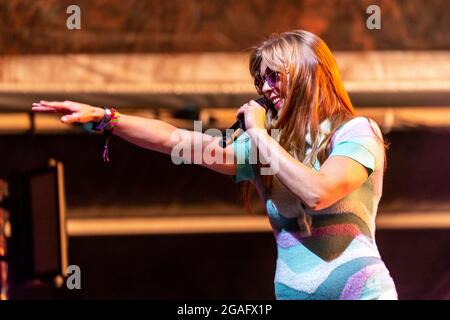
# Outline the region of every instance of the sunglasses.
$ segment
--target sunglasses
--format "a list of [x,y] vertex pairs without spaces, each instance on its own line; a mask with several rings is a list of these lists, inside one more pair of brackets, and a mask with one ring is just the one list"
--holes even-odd
[[274,89],[278,88],[277,87],[277,83],[280,81],[279,73],[275,71],[268,69],[265,74],[263,77],[259,73],[256,77],[255,75],[254,84],[259,94],[260,93],[261,93],[265,82],[267,82],[270,87]]

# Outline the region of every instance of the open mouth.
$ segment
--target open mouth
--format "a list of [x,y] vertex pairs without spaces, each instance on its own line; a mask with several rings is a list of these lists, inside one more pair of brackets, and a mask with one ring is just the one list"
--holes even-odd
[[278,97],[276,97],[272,99],[271,100],[273,104],[275,109],[278,110],[280,109],[282,104],[282,100]]

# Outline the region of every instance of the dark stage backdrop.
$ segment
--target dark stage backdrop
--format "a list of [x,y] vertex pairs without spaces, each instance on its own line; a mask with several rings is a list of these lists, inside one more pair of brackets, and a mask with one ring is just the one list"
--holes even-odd
[[[68,213],[69,218],[149,216],[156,215],[185,215],[190,213],[214,215],[223,207],[227,208],[226,214],[245,214],[240,197],[240,187],[234,183],[230,177],[221,175],[196,165],[176,165],[172,163],[170,156],[149,151],[127,143],[116,136],[111,140],[110,153],[111,163],[104,164],[101,155],[103,143],[102,137],[82,134],[71,135],[0,135],[0,177],[7,178],[9,172],[46,165],[49,156],[63,162],[65,166],[65,173]],[[383,195],[380,204],[380,215],[384,212],[448,212],[450,208],[450,152],[450,131],[438,131],[414,129],[392,132],[386,135],[386,140],[391,143],[387,154],[388,168],[385,175]],[[186,213],[181,210],[170,210],[170,207],[186,208]],[[137,212],[136,207],[144,208]]]
[[[270,232],[259,233],[168,235],[105,237],[74,237],[70,239],[70,262],[81,267],[81,290],[51,290],[42,286],[32,288],[18,287],[11,289],[11,298],[16,299],[202,299],[274,299],[273,281],[276,256],[276,250],[273,236]],[[448,256],[450,245],[448,230],[418,230],[382,230],[377,232],[378,246],[382,256],[396,284],[400,299],[450,299],[450,260]]]
[[[82,291],[55,291],[43,289],[17,288],[12,292],[12,298],[129,298],[170,299],[179,298],[220,298],[273,299],[273,275],[276,256],[273,236],[270,232],[259,233],[87,237],[71,237],[69,245],[69,263],[80,265],[82,272]],[[65,162],[68,218],[157,216],[186,215],[182,210],[175,211],[163,208],[180,207],[197,214],[214,215],[226,205],[229,215],[245,214],[239,196],[239,187],[228,178],[194,165],[174,166],[167,156],[144,150],[126,143],[117,138],[113,139],[110,164],[104,164],[100,158],[101,139],[85,135],[60,135],[0,136],[0,150],[8,153],[8,157],[0,156],[0,175],[6,174],[9,170],[29,168],[46,163],[48,155]],[[388,167],[379,215],[400,213],[429,212],[448,212],[449,208],[450,132],[414,130],[395,132],[386,135],[392,146],[388,154]],[[422,229],[398,230],[380,229],[376,235],[381,254],[392,273],[402,299],[450,299],[450,235],[449,229]],[[122,210],[102,210],[104,205],[116,207]],[[144,210],[135,211],[133,205],[143,206]]]

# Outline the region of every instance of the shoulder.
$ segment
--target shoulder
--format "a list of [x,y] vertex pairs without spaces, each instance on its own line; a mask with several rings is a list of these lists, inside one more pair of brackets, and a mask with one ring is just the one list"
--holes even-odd
[[355,117],[341,125],[336,131],[332,138],[331,151],[330,156],[335,155],[343,155],[354,159],[364,165],[369,171],[373,171],[383,166],[384,160],[384,143],[382,134],[380,129],[374,120],[364,117]]
[[351,119],[341,125],[335,132],[333,137],[334,143],[345,140],[350,140],[353,138],[363,137],[370,138],[368,137],[377,138],[383,141],[383,137],[379,127],[375,121],[371,119],[366,117],[359,116]]

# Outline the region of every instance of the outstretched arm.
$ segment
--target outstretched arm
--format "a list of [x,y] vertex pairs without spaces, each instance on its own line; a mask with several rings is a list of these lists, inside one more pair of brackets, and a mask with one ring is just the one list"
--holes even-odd
[[[236,174],[236,168],[233,148],[231,145],[226,148],[219,147],[219,138],[210,136],[200,132],[183,130],[157,119],[151,119],[121,114],[119,122],[112,133],[138,146],[171,155],[175,147],[178,151],[176,155],[188,160],[191,163],[195,163],[220,173],[230,175]],[[36,112],[58,113],[63,114],[61,121],[65,124],[95,122],[100,121],[104,115],[104,109],[71,101],[55,102],[40,101],[39,103],[34,103],[32,110]]]

